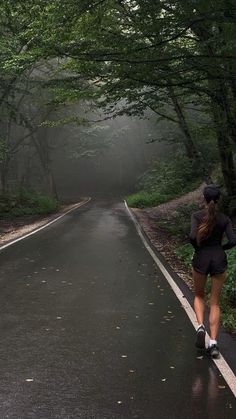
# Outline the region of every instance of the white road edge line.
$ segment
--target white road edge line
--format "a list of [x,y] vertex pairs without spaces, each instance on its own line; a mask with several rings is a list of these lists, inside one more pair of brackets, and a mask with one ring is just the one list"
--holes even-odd
[[84,205],[90,201],[92,199],[90,198],[89,198],[85,201],[83,201],[64,213],[53,220],[36,229],[31,232],[24,235],[6,244],[0,247],[0,251],[16,243],[17,242],[22,240],[36,233],[54,223],[69,213]]
[[[194,311],[186,298],[180,289],[177,285],[172,277],[154,252],[149,245],[144,235],[138,222],[132,213],[128,206],[126,201],[124,201],[126,209],[135,225],[138,233],[142,240],[146,248],[154,260],[156,264],[163,274],[177,297],[188,316],[194,327],[196,329],[197,324],[196,317]],[[222,355],[221,355],[219,359],[213,359],[220,372],[233,393],[236,398],[236,377],[228,364]],[[210,338],[208,334],[206,334],[208,339]]]

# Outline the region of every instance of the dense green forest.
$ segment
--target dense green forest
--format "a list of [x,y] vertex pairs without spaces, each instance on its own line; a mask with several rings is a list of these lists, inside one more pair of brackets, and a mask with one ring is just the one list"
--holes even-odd
[[[12,162],[18,154],[28,165],[28,178],[31,173],[30,161],[36,153],[51,194],[56,195],[54,180],[50,165],[50,134],[41,135],[43,129],[51,130],[61,124],[76,124],[81,127],[85,122],[88,110],[102,109],[104,119],[123,115],[145,117],[146,111],[152,111],[158,121],[165,120],[176,129],[177,135],[163,140],[175,144],[173,162],[187,159],[187,175],[209,177],[215,164],[220,166],[221,182],[226,191],[230,212],[235,209],[236,179],[234,156],[236,139],[236,83],[235,40],[236,34],[235,21],[236,13],[234,2],[219,0],[206,2],[189,0],[177,1],[80,1],[15,1],[1,1],[0,82],[1,129],[0,148],[2,193],[6,193],[9,186],[10,171],[15,171]],[[75,104],[79,105],[75,112],[61,111],[67,106],[69,110]]]

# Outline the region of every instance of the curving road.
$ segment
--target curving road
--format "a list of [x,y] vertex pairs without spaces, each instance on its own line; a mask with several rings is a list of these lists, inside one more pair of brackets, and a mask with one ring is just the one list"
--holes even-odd
[[123,205],[117,202],[92,202],[72,212],[57,222],[34,235],[3,250],[0,256],[0,334],[1,338],[0,351],[1,368],[0,385],[0,418],[23,419],[31,418],[40,419],[182,419],[187,417],[206,419],[236,418],[236,399],[213,362],[206,357],[200,358],[194,348],[194,330],[179,302],[143,245]]

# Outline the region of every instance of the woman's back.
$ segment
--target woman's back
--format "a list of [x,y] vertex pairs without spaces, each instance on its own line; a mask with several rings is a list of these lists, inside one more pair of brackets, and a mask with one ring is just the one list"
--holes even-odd
[[207,209],[203,209],[194,213],[191,220],[191,226],[190,241],[195,248],[199,248],[211,246],[221,246],[224,233],[226,233],[228,239],[228,243],[222,247],[225,249],[228,249],[234,246],[236,241],[236,238],[233,231],[231,221],[229,217],[222,213],[217,213],[215,223],[212,229],[209,233],[207,237],[202,240],[198,245],[197,242],[197,233],[199,225],[203,223],[207,213]]

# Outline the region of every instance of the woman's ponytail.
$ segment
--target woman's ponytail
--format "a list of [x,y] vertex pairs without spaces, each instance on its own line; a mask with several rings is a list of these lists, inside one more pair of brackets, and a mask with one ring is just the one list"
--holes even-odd
[[201,241],[207,239],[208,237],[211,233],[215,225],[217,212],[216,211],[216,206],[214,200],[211,200],[208,204],[207,209],[207,213],[202,222],[198,227],[197,233],[197,237],[196,235],[198,245],[199,245]]

